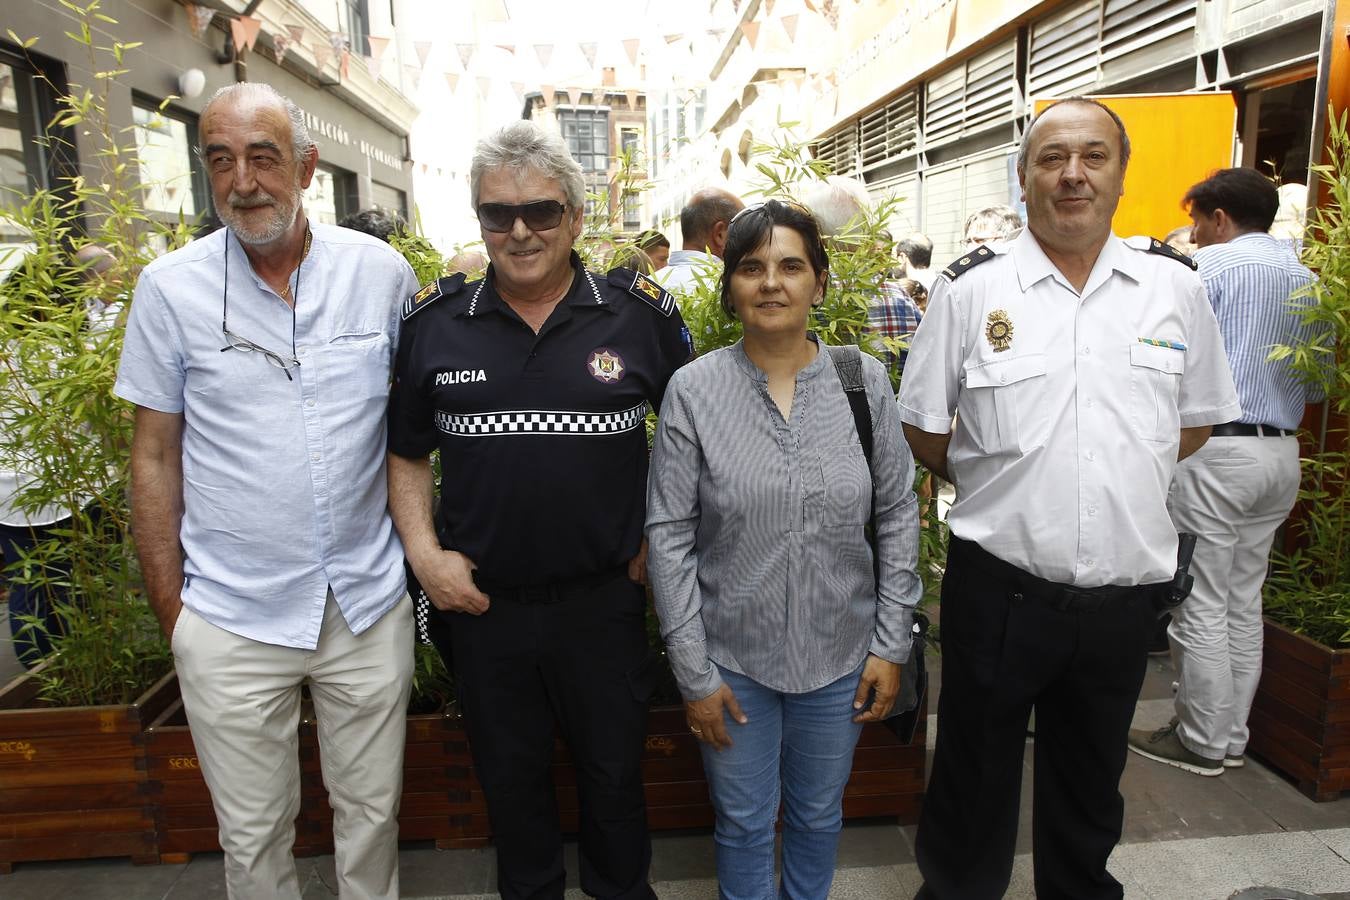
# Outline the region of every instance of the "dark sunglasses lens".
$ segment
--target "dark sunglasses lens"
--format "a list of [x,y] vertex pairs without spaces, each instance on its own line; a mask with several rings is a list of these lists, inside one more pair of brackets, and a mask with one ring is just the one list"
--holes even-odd
[[483,203],[478,206],[477,215],[481,226],[488,231],[499,233],[509,232],[513,227],[516,219],[521,218],[529,230],[540,231],[555,228],[560,224],[565,208],[563,204],[553,200],[543,200],[519,205],[492,203]]

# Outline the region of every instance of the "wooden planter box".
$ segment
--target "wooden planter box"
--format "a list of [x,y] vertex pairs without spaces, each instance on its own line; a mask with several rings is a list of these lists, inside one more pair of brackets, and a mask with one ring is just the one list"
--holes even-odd
[[[434,840],[438,849],[483,845],[487,840],[486,808],[469,788],[471,768],[467,742],[459,719],[450,715],[409,715],[405,758],[404,787],[399,822],[401,840]],[[145,738],[149,777],[157,796],[156,819],[160,851],[164,861],[182,861],[195,852],[219,851],[218,826],[180,700],[169,705],[151,726]],[[316,722],[307,702],[302,710],[299,732],[299,753],[301,772],[301,810],[296,820],[295,855],[303,857],[333,852],[332,815],[321,773]]]
[[[486,846],[491,836],[486,804],[473,768],[462,720],[450,714],[409,716],[403,792],[399,822],[401,840],[432,841],[441,849]],[[179,701],[164,710],[145,736],[150,780],[157,795],[156,818],[160,852],[165,861],[183,859],[186,854],[219,849],[216,822]],[[715,822],[699,752],[679,706],[651,710],[643,766],[650,826],[655,830],[709,827]],[[924,784],[926,718],[921,709],[920,726],[912,743],[904,746],[882,726],[868,725],[860,739],[844,801],[844,818],[896,817],[902,825],[917,822]],[[333,852],[331,816],[319,765],[317,735],[313,715],[305,711],[300,728],[301,811],[297,819],[295,853],[299,856]],[[574,772],[564,744],[557,740],[553,770],[563,831],[576,832],[578,803]]]
[[1249,750],[1294,779],[1300,791],[1316,801],[1334,800],[1350,788],[1350,650],[1332,650],[1266,618],[1264,632],[1264,656],[1262,674],[1249,722],[1250,731]]
[[0,688],[0,873],[10,873],[15,862],[124,856],[139,864],[158,862],[153,790],[147,775],[143,729],[176,697],[176,682],[167,675],[130,705],[68,708],[35,707],[38,686],[28,673]]

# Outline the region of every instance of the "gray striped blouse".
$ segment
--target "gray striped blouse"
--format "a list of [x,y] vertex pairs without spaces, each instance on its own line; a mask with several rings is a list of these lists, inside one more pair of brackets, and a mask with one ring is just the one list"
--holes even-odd
[[710,695],[722,682],[713,662],[776,690],[797,694],[821,687],[855,670],[868,652],[898,663],[907,660],[911,644],[912,611],[922,592],[916,571],[918,540],[917,504],[912,488],[914,466],[883,366],[864,355],[864,374],[873,422],[880,584],[874,580],[872,554],[863,532],[870,513],[871,482],[847,400],[829,354],[822,351],[797,377],[790,419],[786,422],[769,396],[766,377],[737,344],[699,358],[677,371],[667,390],[658,423],[648,490],[649,571],[668,654],[683,696],[692,700]]

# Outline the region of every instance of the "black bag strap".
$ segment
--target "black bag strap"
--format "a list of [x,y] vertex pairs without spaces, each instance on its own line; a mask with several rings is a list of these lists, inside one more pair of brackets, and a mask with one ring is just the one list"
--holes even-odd
[[868,468],[872,487],[869,521],[865,532],[873,553],[874,569],[874,578],[879,582],[880,563],[876,544],[876,521],[875,478],[873,472],[873,435],[871,417],[862,370],[861,352],[856,345],[827,346],[853,415],[855,427]]

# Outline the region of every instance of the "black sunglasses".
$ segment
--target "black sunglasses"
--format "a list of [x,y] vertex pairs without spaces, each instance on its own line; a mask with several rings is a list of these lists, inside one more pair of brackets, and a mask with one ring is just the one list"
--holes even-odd
[[476,212],[479,223],[485,230],[496,233],[505,233],[511,231],[517,219],[521,219],[530,231],[542,231],[559,227],[567,205],[555,200],[539,200],[523,204],[479,203]]

